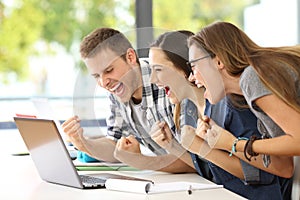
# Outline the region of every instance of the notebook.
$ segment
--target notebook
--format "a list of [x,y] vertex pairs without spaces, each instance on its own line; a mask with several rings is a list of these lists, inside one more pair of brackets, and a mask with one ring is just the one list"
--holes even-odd
[[33,118],[14,117],[15,122],[34,163],[37,170],[42,180],[52,183],[68,186],[84,189],[87,188],[105,188],[105,184],[106,180],[112,178],[134,180],[150,181],[147,180],[131,177],[106,173],[107,174],[83,175],[79,175],[73,163],[59,131],[54,120]]

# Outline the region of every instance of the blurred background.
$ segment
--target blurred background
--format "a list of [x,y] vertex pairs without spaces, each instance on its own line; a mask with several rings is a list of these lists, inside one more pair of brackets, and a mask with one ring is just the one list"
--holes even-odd
[[[161,0],[0,0],[0,149],[1,153],[6,152],[21,152],[26,150],[13,121],[15,113],[41,116],[32,100],[46,103],[44,110],[53,118],[63,121],[75,114],[79,115],[81,119],[101,121],[100,126],[105,126],[105,118],[109,112],[108,101],[104,90],[96,86],[95,82],[86,71],[79,55],[79,43],[86,34],[99,27],[110,27],[120,30],[129,38],[141,57],[147,56],[147,45],[159,34],[165,31],[184,29],[197,32],[204,26],[217,20],[228,21],[233,23],[242,29],[258,44],[262,46],[278,46],[295,45],[300,43],[300,0]],[[300,176],[299,169],[295,181],[294,199],[299,199]]]
[[[0,122],[12,121],[12,117],[17,113],[26,114],[36,114],[36,110],[31,101],[32,98],[43,98],[48,100],[57,119],[64,120],[74,114],[78,114],[83,118],[104,118],[108,112],[108,105],[104,91],[96,86],[87,73],[79,55],[79,43],[86,34],[99,27],[110,27],[115,28],[126,34],[138,50],[142,50],[144,46],[150,43],[153,38],[164,31],[180,29],[185,29],[197,32],[204,26],[217,20],[229,21],[244,29],[254,41],[261,45],[272,46],[299,44],[299,0],[174,0],[170,1],[164,0],[62,0],[0,0]],[[142,57],[148,54],[144,51],[140,51]]]

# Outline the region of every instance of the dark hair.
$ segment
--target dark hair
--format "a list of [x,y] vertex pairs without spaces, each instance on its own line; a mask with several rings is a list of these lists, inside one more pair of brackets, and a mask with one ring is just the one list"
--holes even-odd
[[188,58],[188,54],[189,50],[187,44],[187,40],[190,36],[195,35],[191,32],[186,30],[181,30],[179,31],[174,31],[166,32],[160,35],[150,46],[150,48],[153,47],[157,47],[161,49],[165,54],[167,59],[171,61],[177,69],[181,70],[185,73],[186,77],[188,77],[192,71],[191,66],[187,65]]

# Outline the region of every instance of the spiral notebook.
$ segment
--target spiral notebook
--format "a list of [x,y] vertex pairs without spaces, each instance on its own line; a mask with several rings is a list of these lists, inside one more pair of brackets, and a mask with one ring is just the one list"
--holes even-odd
[[[119,191],[137,193],[147,194],[166,193],[170,192],[187,191],[192,192],[190,191],[197,190],[214,189],[223,187],[223,185],[209,184],[198,183],[192,182],[186,182],[180,181],[176,182],[156,183],[144,181],[128,180],[114,179],[110,179],[106,181],[105,186],[106,184],[106,189]],[[126,185],[126,187],[123,186]]]

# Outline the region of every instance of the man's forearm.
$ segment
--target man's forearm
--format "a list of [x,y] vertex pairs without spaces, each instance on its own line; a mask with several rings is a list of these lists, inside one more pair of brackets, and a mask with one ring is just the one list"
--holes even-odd
[[191,172],[195,172],[195,170],[184,162],[176,157],[176,156],[170,154],[158,156],[148,156],[141,154],[134,153],[123,151],[119,151],[115,153],[116,157],[123,162],[133,167],[143,170],[151,170],[167,172],[172,173],[180,173]]
[[181,147],[183,146],[176,141],[174,140],[173,139],[172,143],[168,149],[167,149],[170,154],[172,154],[181,160],[188,165],[194,169],[195,169],[190,153],[183,147]]
[[104,138],[92,139],[85,139],[83,145],[84,143],[85,148],[87,151],[86,153],[88,154],[94,158],[105,161],[110,162],[120,162],[114,156],[114,152],[116,144],[113,140],[109,139],[110,138],[102,137]]

